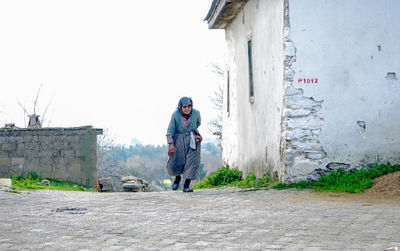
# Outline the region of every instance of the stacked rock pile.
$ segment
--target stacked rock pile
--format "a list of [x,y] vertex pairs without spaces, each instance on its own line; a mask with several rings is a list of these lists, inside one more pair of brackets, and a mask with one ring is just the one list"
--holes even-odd
[[114,192],[113,181],[111,177],[102,177],[104,178],[99,178],[99,185],[98,190],[101,192]]
[[133,176],[125,176],[121,178],[122,184],[122,191],[125,192],[150,192],[151,190],[149,185],[148,182],[143,179]]

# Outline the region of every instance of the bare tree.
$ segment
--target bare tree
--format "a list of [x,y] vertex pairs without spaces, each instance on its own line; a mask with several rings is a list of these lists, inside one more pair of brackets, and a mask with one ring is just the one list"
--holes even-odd
[[223,100],[223,85],[224,75],[225,75],[224,70],[216,64],[214,62],[211,66],[212,72],[215,73],[218,78],[218,83],[217,81],[218,86],[216,90],[214,92],[212,96],[208,96],[213,104],[213,108],[217,111],[217,114],[215,118],[211,120],[208,124],[209,126],[209,130],[213,135],[217,136],[220,141],[222,138],[222,128]]
[[117,152],[121,147],[116,144],[115,139],[108,129],[105,129],[102,135],[98,136],[97,141],[97,162],[98,178],[106,178],[110,177],[112,180],[114,190],[120,191],[122,183],[120,179],[124,176],[134,176],[141,177],[140,171],[134,166],[130,165],[125,161],[123,161],[117,158],[113,157],[113,153]]

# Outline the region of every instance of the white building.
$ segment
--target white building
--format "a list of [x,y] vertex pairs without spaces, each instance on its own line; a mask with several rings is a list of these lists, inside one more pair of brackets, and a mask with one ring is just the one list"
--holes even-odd
[[315,169],[325,169],[328,164],[342,163],[355,167],[378,161],[396,163],[400,161],[400,0],[282,0],[214,0],[206,19],[210,29],[225,29],[227,50],[227,77],[222,141],[224,162],[247,173],[255,173],[259,176],[267,172],[282,181],[291,182],[305,179]]

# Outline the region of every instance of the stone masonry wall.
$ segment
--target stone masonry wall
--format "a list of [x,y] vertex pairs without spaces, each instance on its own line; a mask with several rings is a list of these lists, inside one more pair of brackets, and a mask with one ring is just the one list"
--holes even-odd
[[321,167],[323,161],[327,156],[319,140],[320,135],[323,123],[323,119],[320,114],[321,107],[324,100],[316,100],[312,97],[305,96],[303,89],[294,87],[293,83],[295,72],[292,67],[296,60],[296,48],[290,37],[289,6],[289,0],[285,0],[284,27],[284,33],[285,57],[284,66],[285,70],[284,75],[284,85],[286,92],[284,96],[284,107],[282,115],[282,123],[281,160],[284,166],[279,175],[281,180],[289,182],[297,182],[306,178],[314,170]]
[[10,177],[14,175],[22,175],[26,176],[29,172],[34,171],[44,178],[52,178],[60,180],[73,182],[87,186],[95,187],[97,184],[97,135],[102,134],[102,129],[95,129],[89,126],[83,127],[67,128],[17,129],[19,130],[6,129],[0,129],[0,177]]

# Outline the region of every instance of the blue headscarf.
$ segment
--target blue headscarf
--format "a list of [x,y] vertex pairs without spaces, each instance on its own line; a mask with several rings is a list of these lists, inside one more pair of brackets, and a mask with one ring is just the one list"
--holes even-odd
[[186,106],[191,105],[193,108],[193,102],[191,98],[189,97],[182,97],[179,101],[177,109],[180,111],[181,115],[185,116],[183,117],[188,117],[190,116],[192,112],[189,114],[184,114],[182,110],[182,106]]

